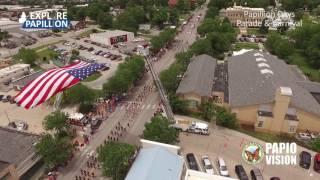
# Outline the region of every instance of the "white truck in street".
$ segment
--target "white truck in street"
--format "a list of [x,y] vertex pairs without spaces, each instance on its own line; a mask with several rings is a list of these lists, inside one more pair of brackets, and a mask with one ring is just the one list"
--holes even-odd
[[205,135],[209,135],[208,125],[207,123],[193,120],[191,120],[176,118],[176,123],[171,126],[181,131],[186,132],[198,134]]

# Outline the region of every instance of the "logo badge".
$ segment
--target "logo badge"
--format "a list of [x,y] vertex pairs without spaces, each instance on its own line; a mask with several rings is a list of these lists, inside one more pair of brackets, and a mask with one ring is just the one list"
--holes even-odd
[[245,162],[252,165],[257,164],[261,162],[264,156],[264,151],[263,147],[259,144],[254,142],[250,142],[250,143],[245,144],[242,150],[242,158],[243,158]]

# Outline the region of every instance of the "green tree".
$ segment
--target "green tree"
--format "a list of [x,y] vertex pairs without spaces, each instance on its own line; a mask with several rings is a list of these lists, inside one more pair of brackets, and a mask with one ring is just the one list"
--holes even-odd
[[145,63],[142,57],[138,56],[134,56],[134,57],[127,59],[124,63],[120,64],[114,76],[109,79],[108,82],[103,85],[103,92],[108,96],[115,94],[122,95],[122,93],[126,93],[136,80],[140,77],[143,72],[145,67]]
[[143,132],[143,137],[148,140],[155,141],[168,144],[172,144],[176,142],[177,142],[178,134],[177,130],[169,125],[171,124],[168,119],[160,115],[159,115],[152,118],[150,123],[146,123],[145,125],[145,129]]
[[97,23],[99,24],[101,28],[105,29],[110,28],[113,26],[113,17],[109,14],[103,13],[105,12],[100,12],[98,15],[97,19]]
[[70,157],[72,153],[72,147],[71,140],[67,137],[59,138],[53,136],[49,134],[45,134],[36,145],[36,150],[42,157],[45,163],[48,168],[53,168],[59,165],[63,165]]
[[115,143],[111,142],[106,144],[97,149],[98,155],[98,160],[102,163],[102,167],[103,173],[106,176],[111,177],[115,180],[121,180],[125,179],[126,174],[130,167],[130,162],[132,162],[132,159],[135,152],[135,147],[129,144],[121,143]]
[[21,48],[16,56],[17,59],[22,59],[24,62],[25,63],[32,65],[35,65],[35,62],[39,57],[35,50],[31,49]]
[[169,94],[169,99],[170,105],[172,109],[173,112],[179,114],[188,114],[188,101],[179,99],[175,94]]
[[160,79],[163,85],[163,86],[167,92],[170,92],[175,93],[175,92],[177,88],[179,83],[179,79],[178,76],[182,74],[179,73],[183,73],[181,71],[181,66],[178,64],[172,64],[168,69],[161,72],[160,75]]
[[153,52],[157,52],[166,45],[173,40],[174,40],[176,32],[176,30],[172,29],[166,29],[163,31],[157,36],[152,37],[152,39],[150,40]]
[[202,114],[202,116],[205,120],[210,121],[212,120],[215,114],[215,107],[213,103],[209,102],[206,102],[202,103],[200,107]]
[[314,140],[311,142],[311,145],[312,149],[316,151],[316,152],[320,152],[320,138],[318,138]]
[[164,21],[165,23],[168,19],[168,14],[166,8],[161,7],[161,8],[154,10],[156,11],[152,14],[154,14],[152,18],[152,24],[154,24],[158,26],[162,29],[164,26]]
[[195,55],[199,55],[203,54],[212,55],[213,50],[211,44],[210,40],[208,39],[201,39],[192,44],[191,49],[191,50]]
[[216,106],[215,109],[216,120],[217,124],[225,127],[232,128],[236,128],[237,126],[237,120],[235,114],[227,110],[223,107]]
[[212,19],[219,15],[219,9],[216,7],[209,7],[205,17],[208,18],[212,18]]
[[72,49],[71,54],[74,55],[78,56],[80,53],[77,49]]
[[185,12],[189,10],[190,9],[189,5],[189,1],[183,0],[178,0],[177,2],[177,6],[176,6],[180,11]]
[[44,118],[43,125],[46,130],[52,130],[60,136],[65,136],[67,135],[70,128],[70,126],[67,121],[67,115],[64,113],[60,111],[56,111],[48,115]]
[[135,32],[135,34],[138,29],[138,24],[134,16],[133,16],[127,12],[125,12],[123,13],[118,16],[117,17],[115,23],[115,27],[119,29],[133,32]]
[[269,30],[269,25],[268,27],[266,23],[267,19],[266,17],[265,19],[263,19],[262,23],[259,29],[259,32],[263,34],[267,34]]
[[177,24],[179,20],[179,14],[177,10],[178,9],[173,8],[175,9],[170,9],[169,14],[169,22],[174,25],[178,25]]
[[79,84],[72,87],[64,92],[62,101],[64,105],[74,104],[87,103],[91,103],[95,101],[96,95],[95,91],[82,84]]
[[88,113],[93,110],[93,106],[94,108],[93,104],[87,104],[81,103],[79,107],[79,112],[84,114]]

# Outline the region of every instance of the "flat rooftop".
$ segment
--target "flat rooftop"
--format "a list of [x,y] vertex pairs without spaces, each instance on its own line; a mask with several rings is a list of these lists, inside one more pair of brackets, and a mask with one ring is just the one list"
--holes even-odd
[[0,127],[0,162],[4,162],[17,165],[18,164],[27,158],[27,157],[35,152],[35,149],[33,144],[38,141],[39,137],[39,136],[32,134],[18,131],[6,128]]
[[2,69],[0,69],[0,77],[4,76],[8,74],[10,74],[18,70],[29,67],[31,66],[28,64],[16,64]]
[[131,32],[119,30],[109,30],[107,31],[98,33],[90,34],[93,36],[108,37],[118,36],[130,33],[133,33]]

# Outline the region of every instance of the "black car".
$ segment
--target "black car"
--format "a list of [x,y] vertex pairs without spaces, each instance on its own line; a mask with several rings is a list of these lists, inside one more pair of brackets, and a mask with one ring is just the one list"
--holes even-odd
[[311,154],[305,151],[302,151],[299,156],[300,156],[300,160],[299,164],[302,168],[309,169],[311,164]]
[[278,177],[271,177],[270,180],[280,180],[280,178]]
[[257,169],[253,169],[250,171],[251,179],[254,180],[264,180],[261,172],[260,169],[256,168]]
[[4,95],[0,95],[0,101],[3,99]]
[[247,174],[244,169],[242,165],[236,165],[235,167],[235,171],[237,175],[240,180],[249,180],[249,176],[248,178]]
[[187,161],[190,169],[195,170],[197,170],[198,172],[199,168],[199,167],[196,161],[195,157],[193,153],[188,153],[186,156]]

